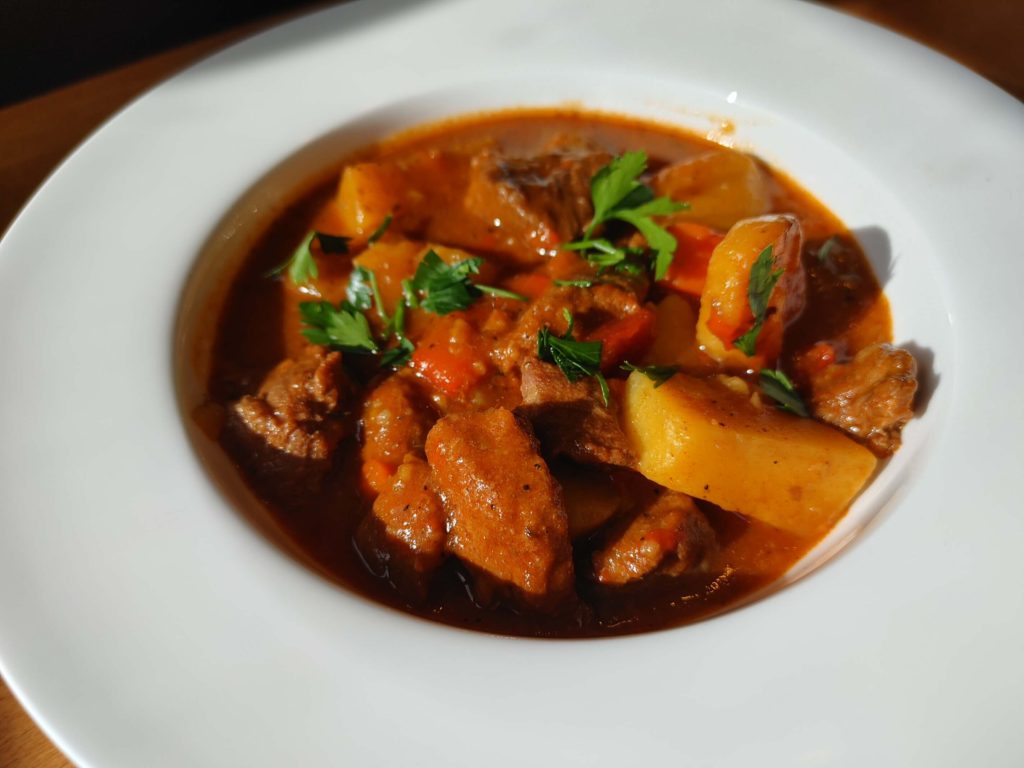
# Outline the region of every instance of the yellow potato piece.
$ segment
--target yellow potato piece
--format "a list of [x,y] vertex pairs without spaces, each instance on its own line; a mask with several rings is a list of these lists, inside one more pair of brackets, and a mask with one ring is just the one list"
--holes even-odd
[[[801,261],[802,231],[799,221],[791,215],[776,214],[742,221],[733,226],[711,255],[701,300],[696,330],[697,340],[706,353],[729,370],[740,371],[774,365],[782,347],[784,327],[803,310],[805,299],[805,275]],[[782,269],[783,274],[775,285],[768,302],[768,312],[756,341],[755,354],[749,357],[734,345],[735,339],[752,328],[754,321],[749,305],[748,289],[752,268],[760,255],[768,246],[772,246],[773,270]]]
[[699,348],[696,338],[697,313],[687,299],[674,293],[670,293],[655,306],[655,337],[642,362],[646,365],[679,365],[684,371],[695,373],[710,371],[713,363]]
[[653,186],[656,193],[689,203],[689,209],[673,215],[677,219],[697,222],[722,230],[728,229],[739,220],[764,214],[770,210],[771,202],[770,189],[763,171],[752,156],[722,147],[667,167],[654,176]]
[[789,415],[771,407],[759,409],[749,399],[717,383],[678,374],[657,389],[647,376],[635,371],[627,381],[623,407],[625,426],[639,460],[639,472],[654,482],[807,538],[821,535],[834,525],[875,470],[876,459],[871,452],[834,429],[818,422]]
[[374,163],[359,163],[345,167],[340,180],[335,204],[344,234],[351,237],[369,237],[395,209],[400,201],[402,178],[395,169]]

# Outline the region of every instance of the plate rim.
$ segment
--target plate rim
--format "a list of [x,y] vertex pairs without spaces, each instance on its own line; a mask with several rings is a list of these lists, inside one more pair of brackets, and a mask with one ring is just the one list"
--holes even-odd
[[[91,152],[90,147],[96,138],[102,140],[103,135],[139,106],[145,107],[147,103],[159,98],[159,94],[168,86],[180,88],[189,80],[201,76],[210,62],[239,53],[241,49],[275,37],[284,28],[292,28],[308,24],[313,17],[332,16],[341,12],[340,16],[344,16],[344,6],[318,12],[287,23],[284,27],[268,31],[235,45],[223,52],[203,61],[136,99],[100,127],[54,171],[43,185],[30,199],[9,227],[0,246],[0,274],[4,274],[3,269],[11,259],[4,259],[10,249],[8,243],[21,235],[19,227],[28,212],[43,204],[36,201],[55,194],[52,189],[64,183],[60,180],[67,169],[77,162],[82,155]],[[35,708],[33,698],[28,690],[32,685],[22,688],[18,673],[12,675],[6,664],[4,655],[0,652],[0,670],[11,689],[36,721],[53,741],[58,744],[65,753],[77,757],[80,753],[72,748],[72,743],[64,741],[59,728],[51,731],[50,720]],[[945,63],[944,73],[955,71],[961,79],[965,73],[969,84],[972,78],[1006,96],[1005,92],[982,78],[916,43],[911,43],[932,57],[937,57]],[[897,45],[892,40],[899,40],[899,46],[908,42],[894,34],[842,16],[843,21],[852,21],[865,26],[860,33],[872,36],[882,32],[882,41],[887,36],[893,37],[883,45]],[[444,8],[464,7],[464,3],[451,2],[443,4]],[[815,7],[811,15],[828,10]],[[575,4],[568,2],[559,5],[569,7]],[[1022,113],[1019,108],[1016,114],[1018,119]],[[441,4],[433,4],[437,9]],[[741,6],[745,3],[732,3]],[[0,636],[3,628],[0,624]],[[719,617],[716,622],[725,617]]]

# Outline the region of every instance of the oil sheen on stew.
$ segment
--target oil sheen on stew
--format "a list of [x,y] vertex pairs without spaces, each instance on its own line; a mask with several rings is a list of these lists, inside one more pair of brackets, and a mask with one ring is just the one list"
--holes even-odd
[[203,422],[288,537],[332,579],[377,601],[429,619],[473,629],[524,636],[579,637],[632,633],[679,625],[717,613],[777,579],[830,530],[884,459],[897,449],[917,389],[914,359],[892,345],[888,305],[855,239],[819,202],[757,158],[660,125],[589,113],[531,110],[472,117],[412,131],[365,149],[345,162],[331,182],[302,197],[268,227],[233,282],[209,336],[214,351]]

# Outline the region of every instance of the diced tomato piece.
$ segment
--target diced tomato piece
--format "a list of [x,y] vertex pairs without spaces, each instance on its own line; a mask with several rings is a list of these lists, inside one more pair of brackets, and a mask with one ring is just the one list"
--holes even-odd
[[714,249],[724,238],[724,234],[703,225],[689,222],[676,222],[668,225],[668,229],[677,239],[677,248],[673,260],[664,279],[658,283],[679,292],[700,297],[706,278],[709,260]]
[[599,340],[603,342],[602,355],[602,370],[606,372],[613,369],[625,360],[631,359],[636,360],[640,358],[654,339],[655,321],[655,312],[642,306],[637,312],[604,323],[587,336],[587,340]]
[[425,337],[418,342],[411,360],[411,367],[437,390],[451,398],[464,398],[488,372],[487,357],[479,348],[476,332],[459,312],[440,318],[428,331]]

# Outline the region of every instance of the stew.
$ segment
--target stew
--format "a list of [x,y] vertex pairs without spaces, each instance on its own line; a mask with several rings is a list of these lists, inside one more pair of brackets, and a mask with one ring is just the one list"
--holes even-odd
[[889,306],[856,239],[818,201],[759,159],[669,127],[613,116],[568,111],[524,110],[466,118],[409,132],[359,151],[344,163],[336,180],[303,195],[271,223],[233,281],[210,335],[213,359],[204,414],[210,432],[291,539],[338,582],[387,605],[461,627],[525,636],[574,637],[631,633],[678,625],[720,612],[777,579],[830,530],[884,459],[897,449],[916,394],[916,365],[909,353],[892,346]]

